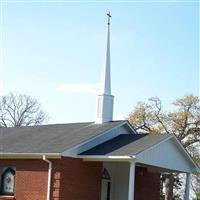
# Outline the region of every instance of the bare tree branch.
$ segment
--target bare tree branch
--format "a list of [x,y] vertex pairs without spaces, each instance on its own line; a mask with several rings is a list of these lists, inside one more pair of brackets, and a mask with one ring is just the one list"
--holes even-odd
[[1,127],[22,126],[39,125],[43,123],[47,120],[47,115],[43,112],[39,103],[36,99],[31,98],[30,96],[24,95],[19,95],[11,93],[9,95],[1,97],[0,100],[0,125]]

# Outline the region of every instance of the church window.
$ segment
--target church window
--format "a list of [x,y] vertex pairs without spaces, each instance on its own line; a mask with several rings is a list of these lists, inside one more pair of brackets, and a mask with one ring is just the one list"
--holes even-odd
[[101,200],[110,200],[111,194],[111,178],[109,173],[106,168],[103,168],[102,175],[102,183],[101,188],[102,186],[101,191]]
[[1,188],[0,186],[1,195],[12,195],[12,196],[14,195],[15,183],[15,171],[14,169],[10,167],[5,167],[7,168],[3,168],[1,175]]
[[110,175],[105,167],[104,169],[103,167],[102,178],[102,179],[107,180],[111,181],[109,180],[111,180]]

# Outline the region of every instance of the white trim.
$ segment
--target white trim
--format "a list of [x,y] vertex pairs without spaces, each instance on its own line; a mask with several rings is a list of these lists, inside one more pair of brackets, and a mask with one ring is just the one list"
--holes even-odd
[[107,161],[111,162],[113,161],[117,162],[115,161],[124,162],[130,162],[135,159],[135,156],[92,156],[78,155],[80,156],[75,156],[75,158],[79,158],[84,160],[85,161]]
[[[64,156],[67,156],[76,155],[84,151],[87,151],[88,149],[86,149],[83,150],[83,151],[79,152],[78,152],[80,148],[87,144],[92,143],[94,141],[96,141],[89,149],[91,148],[92,148],[100,144],[120,135],[120,133],[117,133],[117,132],[113,134],[112,131],[116,129],[125,125],[129,125],[128,126],[132,132],[133,130],[134,132],[133,128],[131,128],[127,121],[122,121],[121,123],[108,130],[97,135],[71,148],[61,153],[63,157]],[[103,136],[109,136],[104,138],[106,139],[104,139],[99,142],[98,141],[101,137],[105,137]],[[111,133],[111,136],[107,135],[110,133]]]
[[186,155],[187,153],[187,155],[189,159],[193,164],[197,170],[198,173],[200,173],[200,169],[196,163],[194,161],[191,156],[188,152],[183,146],[182,144],[174,134],[172,135],[174,136],[173,139],[177,140],[175,141],[179,144],[179,148],[180,146],[182,150]]
[[134,133],[134,134],[138,134],[138,133],[133,127],[127,119],[126,122],[128,126]]
[[134,200],[135,188],[135,166],[136,166],[134,161],[133,160],[130,164],[129,177],[129,185],[128,196],[128,200]]

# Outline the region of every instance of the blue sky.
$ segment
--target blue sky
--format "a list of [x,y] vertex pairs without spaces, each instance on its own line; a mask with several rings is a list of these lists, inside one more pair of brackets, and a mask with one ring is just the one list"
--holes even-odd
[[49,123],[63,123],[83,121],[94,121],[96,114],[96,89],[100,79],[105,42],[106,13],[109,9],[112,15],[111,24],[111,61],[112,83],[112,92],[115,97],[114,112],[114,119],[118,119],[128,115],[134,107],[138,101],[144,101],[151,96],[159,96],[163,101],[166,109],[170,109],[170,103],[177,98],[187,94],[199,95],[199,10],[197,2],[168,2],[118,3],[77,3],[53,3],[43,2],[31,3],[9,2],[3,1],[3,64],[1,68],[1,83],[4,95],[11,91],[30,95],[40,101],[44,110],[50,115]]

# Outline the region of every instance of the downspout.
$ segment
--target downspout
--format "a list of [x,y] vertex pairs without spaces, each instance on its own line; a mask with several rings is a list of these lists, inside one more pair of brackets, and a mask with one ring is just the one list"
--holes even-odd
[[52,168],[52,162],[46,158],[46,155],[43,155],[43,160],[49,164],[48,173],[48,178],[47,193],[47,200],[50,200],[50,196],[51,186],[51,182]]

